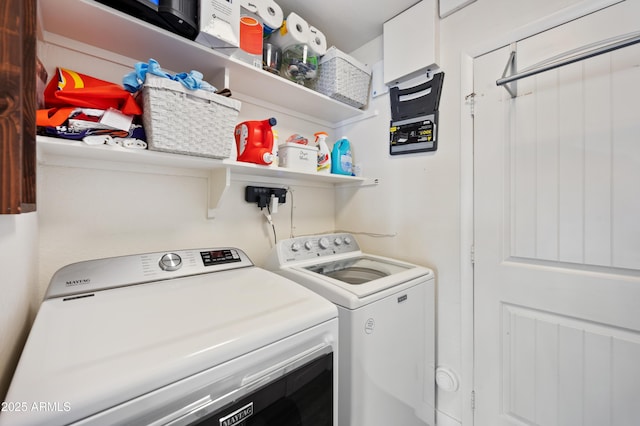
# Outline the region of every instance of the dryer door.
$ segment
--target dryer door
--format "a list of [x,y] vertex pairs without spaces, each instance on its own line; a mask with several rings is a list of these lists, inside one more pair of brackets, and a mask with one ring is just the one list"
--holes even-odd
[[337,418],[337,365],[337,354],[333,335],[337,335],[337,318],[318,326],[174,383],[72,424],[76,426],[112,425],[177,426],[205,425],[213,426],[333,426]]
[[[315,359],[277,379],[259,387],[243,398],[225,406],[204,418],[199,417],[206,411],[207,405],[197,409],[182,418],[175,421],[170,425],[195,425],[228,426],[240,425],[253,426],[333,426],[333,354],[329,353]],[[269,379],[271,375],[255,380],[259,382]],[[246,386],[250,387],[256,386],[256,381]]]

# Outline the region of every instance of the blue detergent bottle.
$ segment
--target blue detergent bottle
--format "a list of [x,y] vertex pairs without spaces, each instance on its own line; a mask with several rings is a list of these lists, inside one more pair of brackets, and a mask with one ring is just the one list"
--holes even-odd
[[331,156],[331,174],[351,175],[353,174],[352,159],[352,154],[349,140],[344,136],[334,144]]

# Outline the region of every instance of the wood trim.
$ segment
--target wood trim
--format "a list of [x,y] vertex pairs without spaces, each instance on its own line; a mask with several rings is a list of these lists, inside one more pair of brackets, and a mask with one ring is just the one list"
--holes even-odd
[[35,145],[36,73],[36,0],[5,0],[0,5],[0,163],[0,214],[15,214],[35,210],[36,194],[36,149]]
[[36,48],[37,44],[36,37],[36,30],[37,0],[23,0],[23,21],[24,25],[23,38],[23,77],[22,92],[23,106],[22,110],[23,128],[22,148],[23,156],[23,180],[21,208],[22,212],[35,211],[36,207],[36,111]]

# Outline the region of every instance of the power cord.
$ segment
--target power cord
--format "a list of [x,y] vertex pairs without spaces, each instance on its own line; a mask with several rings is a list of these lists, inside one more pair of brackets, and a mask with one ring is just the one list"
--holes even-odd
[[261,210],[266,218],[268,222],[271,226],[273,231],[274,239],[274,245],[278,244],[277,243],[277,236],[276,229],[271,216],[271,212],[270,203],[267,203],[267,209],[266,213],[262,207]]
[[294,192],[293,188],[289,187],[288,186],[287,191],[289,193],[290,203],[291,201],[290,216],[290,238],[294,238],[294,231],[293,233],[294,225],[293,213],[294,211],[294,203],[293,192]]

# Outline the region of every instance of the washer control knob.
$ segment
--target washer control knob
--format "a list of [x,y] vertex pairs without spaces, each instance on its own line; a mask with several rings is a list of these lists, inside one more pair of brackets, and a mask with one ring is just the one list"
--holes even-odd
[[305,249],[310,250],[312,249],[313,245],[311,241],[309,240],[307,240],[304,244]]
[[352,241],[353,240],[349,237],[345,237],[343,241],[346,245],[350,245]]
[[160,268],[165,271],[175,271],[179,269],[182,265],[182,261],[181,257],[177,254],[173,253],[167,253],[162,256],[159,263]]
[[298,242],[294,242],[291,246],[291,250],[294,252],[295,252],[299,251],[301,247],[299,243]]
[[334,244],[337,246],[340,246],[343,242],[342,238],[338,237],[337,236],[334,240]]
[[327,249],[329,247],[330,243],[327,237],[322,237],[318,242],[319,246],[323,249]]

